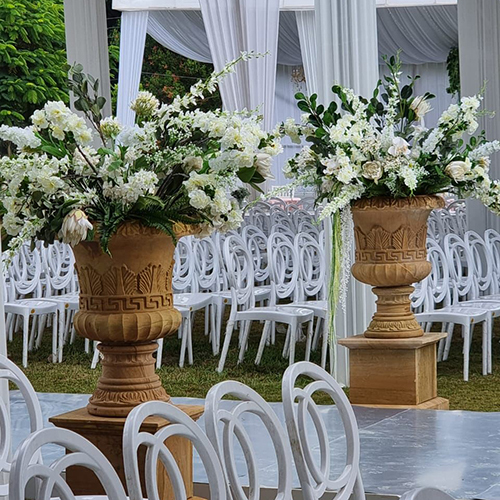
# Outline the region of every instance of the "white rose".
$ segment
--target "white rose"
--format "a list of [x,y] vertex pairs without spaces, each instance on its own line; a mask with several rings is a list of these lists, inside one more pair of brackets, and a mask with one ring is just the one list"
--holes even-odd
[[370,161],[365,163],[362,167],[362,174],[366,179],[373,180],[378,185],[378,180],[382,177],[383,173],[383,168],[380,162],[374,161]]
[[393,156],[405,155],[407,156],[410,154],[409,145],[406,140],[400,137],[395,137],[392,142],[392,146],[389,148],[388,153]]
[[432,109],[430,104],[421,96],[414,99],[410,105],[410,107],[414,112],[418,120],[422,121],[425,115]]
[[254,166],[259,174],[265,179],[274,179],[272,172],[272,158],[269,154],[265,153],[258,153],[254,162]]
[[197,189],[192,191],[189,193],[190,203],[193,207],[199,210],[205,209],[209,205],[211,201],[210,197],[202,190]]
[[203,160],[201,157],[195,156],[189,156],[185,158],[184,163],[185,168],[190,172],[193,171],[199,171],[203,166]]
[[86,239],[88,230],[93,228],[92,224],[88,220],[87,216],[81,209],[75,209],[66,216],[63,222],[59,235],[64,243],[66,243],[75,246],[82,241]]
[[470,165],[470,161],[454,161],[449,163],[445,169],[445,173],[455,181],[460,182],[464,181],[466,175],[471,169]]

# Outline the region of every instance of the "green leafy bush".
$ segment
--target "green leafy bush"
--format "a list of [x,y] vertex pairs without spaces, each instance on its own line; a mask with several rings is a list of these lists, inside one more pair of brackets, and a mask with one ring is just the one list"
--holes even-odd
[[46,101],[52,100],[68,102],[63,0],[0,0],[0,124],[15,125],[27,124],[29,116]]

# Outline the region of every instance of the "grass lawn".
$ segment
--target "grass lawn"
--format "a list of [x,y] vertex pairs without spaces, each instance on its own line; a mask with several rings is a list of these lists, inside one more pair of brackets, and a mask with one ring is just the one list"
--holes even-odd
[[[268,401],[281,401],[281,378],[288,362],[281,357],[284,335],[277,335],[277,345],[266,347],[261,365],[257,366],[253,363],[260,338],[261,325],[255,323],[251,333],[249,349],[242,364],[237,365],[237,342],[233,342],[223,374],[218,374],[215,370],[218,358],[212,356],[208,339],[201,333],[202,315],[196,322],[194,332],[194,364],[180,369],[177,362],[181,342],[174,336],[165,340],[163,365],[159,373],[164,386],[171,396],[204,397],[211,386],[222,380],[229,379],[239,380],[255,389]],[[496,324],[493,346],[493,375],[481,376],[481,336],[478,328],[473,337],[470,367],[470,380],[467,384],[462,378],[462,343],[457,329],[451,350],[449,360],[438,364],[438,395],[450,399],[450,409],[485,411],[500,411],[500,324]],[[99,367],[95,370],[90,369],[91,356],[84,353],[83,339],[78,338],[75,344],[65,347],[63,364],[54,364],[47,362],[51,349],[51,337],[48,331],[41,348],[29,354],[29,365],[25,372],[38,392],[91,393],[95,387],[100,371]],[[19,365],[21,364],[22,336],[18,333],[8,347],[9,357]],[[297,345],[296,360],[304,359],[304,343]],[[312,361],[319,362],[319,351],[312,354]]]

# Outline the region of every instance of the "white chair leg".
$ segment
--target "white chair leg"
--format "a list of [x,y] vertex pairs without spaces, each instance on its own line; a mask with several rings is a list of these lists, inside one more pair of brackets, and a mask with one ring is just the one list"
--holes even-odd
[[190,317],[188,317],[186,325],[187,334],[188,338],[187,348],[188,356],[188,362],[191,366],[193,363],[193,347],[192,332],[192,328],[191,324]]
[[181,337],[182,338],[180,354],[179,363],[179,367],[183,368],[184,364],[188,341],[188,339],[189,341],[187,328],[183,328],[182,330]]
[[482,328],[482,372],[483,376],[487,375],[488,373],[489,346],[488,346],[490,334],[489,333],[490,328],[488,319],[487,321],[483,321]]
[[252,321],[250,320],[244,322],[244,326],[242,329],[241,343],[240,350],[238,358],[238,364],[242,362],[243,362],[244,357],[245,353],[248,348],[248,340]]
[[90,340],[86,338],[84,344],[84,350],[86,354],[90,353]]
[[319,341],[321,334],[321,330],[322,318],[318,317],[316,321],[316,327],[314,333],[312,345],[312,347],[311,347],[313,351],[316,351]]
[[223,347],[222,350],[221,355],[217,369],[219,373],[223,371],[226,359],[229,349],[231,339],[234,327],[234,320],[230,319],[227,324],[226,329]]
[[22,363],[24,368],[26,368],[28,364],[28,351],[29,321],[29,314],[25,314],[24,316],[23,314],[23,344]]
[[463,347],[464,345],[463,354],[463,359],[464,365],[463,367],[464,381],[469,381],[469,368],[470,350],[469,345],[470,347],[470,336],[471,338],[470,331],[471,329],[469,324],[463,325],[462,329],[463,335]]
[[[55,363],[57,362],[62,363],[62,351],[63,347],[61,344],[61,332],[59,332],[59,347],[58,344],[58,326],[59,324],[55,316],[52,323],[52,362]],[[61,313],[60,312],[56,312],[54,316]]]
[[[58,323],[59,331],[59,346],[57,356],[57,360],[60,364],[62,362],[63,354],[63,350],[65,342],[65,323],[66,309],[62,305],[58,312],[59,319]],[[54,318],[54,322],[56,322],[56,318]]]
[[[157,340],[158,347],[157,350],[156,365],[156,369],[160,369],[162,364],[163,343],[164,340],[165,339],[161,338]],[[182,322],[181,324],[181,329],[182,327]]]
[[290,327],[290,338],[289,359],[289,363],[291,366],[294,362],[295,356],[295,350],[297,338],[299,337],[300,331],[300,326],[298,323],[297,318],[293,318]]
[[267,343],[268,339],[270,335],[270,329],[273,322],[267,321],[265,321],[263,330],[256,357],[255,362],[256,365],[259,365],[261,361],[264,349]]
[[493,319],[488,328],[489,333],[488,344],[488,373],[491,374],[492,372],[492,353],[493,333]]
[[[288,356],[289,350],[290,341],[291,333],[291,325],[288,325],[287,327],[287,331],[285,339],[284,347],[283,348],[282,357],[286,358]],[[274,328],[276,324],[276,323],[273,322]]]
[[448,335],[446,339],[445,347],[444,352],[443,359],[445,362],[448,358],[449,353],[451,345],[451,343],[453,335],[454,325],[453,323],[449,323],[448,326]]
[[91,365],[91,369],[95,369],[99,360],[100,351],[99,351],[97,347],[98,343],[97,341],[94,341],[93,346],[94,344],[94,351],[92,360]]
[[306,345],[305,360],[308,361],[310,360],[311,348],[312,344],[313,330],[313,320],[312,320],[310,321],[309,321],[307,333]]

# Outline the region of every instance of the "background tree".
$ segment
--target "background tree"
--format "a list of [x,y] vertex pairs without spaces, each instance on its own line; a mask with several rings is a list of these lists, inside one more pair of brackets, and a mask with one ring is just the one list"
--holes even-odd
[[17,125],[26,124],[30,114],[49,100],[57,100],[68,101],[63,0],[0,0],[0,124]]

